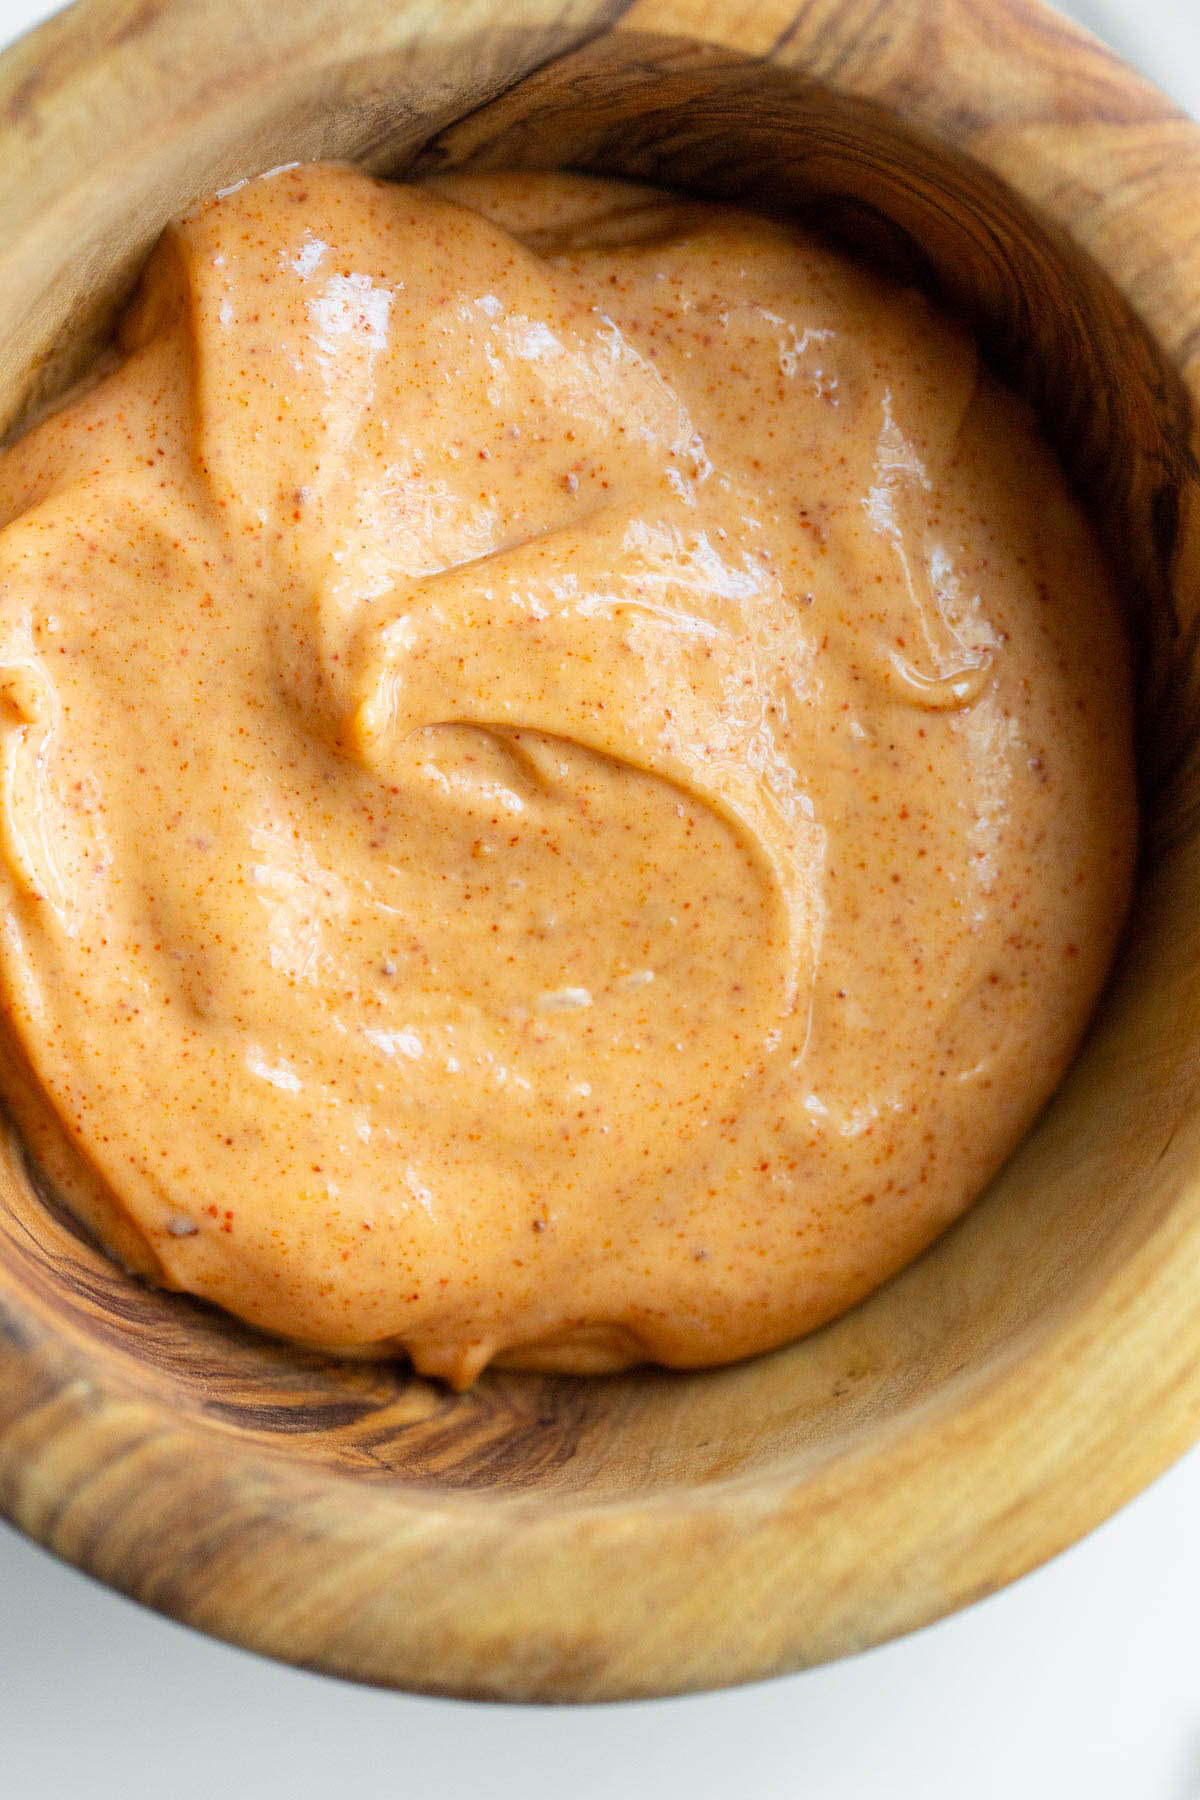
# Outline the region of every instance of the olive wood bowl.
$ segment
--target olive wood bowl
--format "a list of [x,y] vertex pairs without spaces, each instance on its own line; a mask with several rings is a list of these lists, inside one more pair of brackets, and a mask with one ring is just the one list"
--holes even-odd
[[788,210],[936,293],[1034,403],[1104,533],[1124,588],[1139,683],[1143,840],[1140,884],[1123,951],[1086,1045],[1033,1132],[976,1208],[921,1259],[848,1315],[794,1346],[721,1371],[575,1379],[495,1372],[458,1397],[392,1363],[343,1363],[267,1341],[198,1303],[150,1291],[106,1261],[35,1182],[11,1132],[0,1160],[0,1507],[19,1527],[92,1575],[193,1626],[304,1666],[398,1687],[508,1699],[606,1699],[711,1687],[820,1662],[906,1631],[997,1588],[1090,1530],[1200,1436],[1200,552],[1192,400],[1200,385],[1200,131],[1093,40],[1027,0],[289,0],[81,0],[0,58],[0,422],[10,430],[73,379],[104,342],[156,233],[193,197],[280,162],[332,155],[395,174],[461,165],[577,165]]

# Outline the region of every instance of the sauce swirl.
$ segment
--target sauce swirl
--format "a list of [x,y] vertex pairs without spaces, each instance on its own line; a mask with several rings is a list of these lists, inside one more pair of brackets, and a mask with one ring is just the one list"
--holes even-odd
[[492,1359],[566,1370],[719,1363],[783,1342],[835,1315],[911,1258],[982,1190],[1061,1076],[1095,1001],[1127,903],[1134,832],[1128,677],[1112,588],[1090,534],[1027,416],[953,325],[784,224],[583,176],[457,176],[415,189],[322,165],[278,171],[203,203],[164,235],[122,328],[122,361],[7,452],[0,466],[0,973],[16,1115],[54,1180],[114,1253],[153,1280],[206,1297],[268,1331],[348,1352],[406,1351],[419,1369],[464,1386]]

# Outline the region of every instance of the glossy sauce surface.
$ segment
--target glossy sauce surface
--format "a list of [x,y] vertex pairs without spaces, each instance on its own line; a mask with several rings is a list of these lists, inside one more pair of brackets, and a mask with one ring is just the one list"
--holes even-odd
[[974,347],[916,296],[888,287],[784,225],[579,176],[471,176],[415,190],[320,166],[279,171],[203,204],[165,235],[122,329],[123,361],[8,452],[0,466],[0,848],[6,904],[0,959],[14,1111],[51,1177],[117,1256],[155,1280],[208,1297],[267,1331],[344,1350],[404,1349],[421,1369],[463,1385],[494,1357],[565,1369],[716,1363],[783,1342],[842,1310],[914,1255],[984,1187],[1060,1077],[1095,999],[1127,901],[1134,835],[1127,667],[1111,587],[1089,533],[1023,409],[982,371]]

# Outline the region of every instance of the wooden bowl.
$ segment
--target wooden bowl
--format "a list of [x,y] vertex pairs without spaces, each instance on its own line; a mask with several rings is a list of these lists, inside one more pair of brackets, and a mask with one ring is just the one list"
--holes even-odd
[[0,64],[0,412],[9,424],[72,377],[101,341],[163,221],[198,194],[289,159],[348,155],[389,173],[472,162],[583,165],[791,209],[939,290],[1035,401],[1105,530],[1126,586],[1141,685],[1146,854],[1131,931],[1090,1039],[1035,1131],[977,1208],[921,1260],[841,1321],[787,1350],[715,1373],[576,1380],[495,1373],[458,1398],[399,1367],[336,1363],[265,1341],[201,1305],[148,1291],[107,1262],[33,1186],[15,1141],[0,1167],[0,1505],[22,1529],[102,1580],[196,1627],[310,1667],[395,1686],[504,1698],[592,1700],[737,1682],[837,1656],[920,1625],[1010,1580],[1092,1528],[1200,1434],[1200,760],[1197,756],[1200,565],[1191,397],[1200,382],[1200,132],[1083,33],[1025,0],[890,0],[886,7],[741,0],[290,0],[85,0],[10,51]]

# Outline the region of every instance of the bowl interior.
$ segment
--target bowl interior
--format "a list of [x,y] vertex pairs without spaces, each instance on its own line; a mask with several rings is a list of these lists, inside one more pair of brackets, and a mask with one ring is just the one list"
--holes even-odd
[[1195,483],[1190,399],[1176,372],[1101,269],[980,164],[908,128],[892,113],[812,80],[722,51],[614,32],[511,83],[505,72],[537,60],[517,32],[497,33],[470,55],[437,44],[425,53],[299,59],[285,80],[189,100],[144,139],[91,165],[83,154],[4,249],[0,302],[0,416],[12,427],[72,379],[105,339],[149,246],[167,218],[197,195],[271,165],[317,156],[352,158],[397,176],[474,162],[498,166],[582,166],[787,210],[932,290],[965,317],[1012,382],[1033,400],[1101,527],[1123,577],[1141,696],[1144,869],[1128,940],[1086,1046],[1034,1132],[977,1207],[917,1263],[844,1318],[793,1347],[733,1368],[686,1376],[649,1371],[589,1381],[495,1372],[458,1398],[396,1366],[332,1361],[269,1343],[204,1306],[150,1291],[109,1264],[30,1175],[15,1142],[0,1171],[0,1326],[27,1383],[77,1375],[192,1424],[214,1444],[414,1495],[523,1495],[544,1507],[804,1480],[848,1451],[874,1450],[932,1410],[948,1415],[1064,1329],[1163,1222],[1196,1158],[1185,1055],[1200,1027],[1200,905],[1192,843],[1195,655],[1177,603],[1196,569],[1183,532]]

